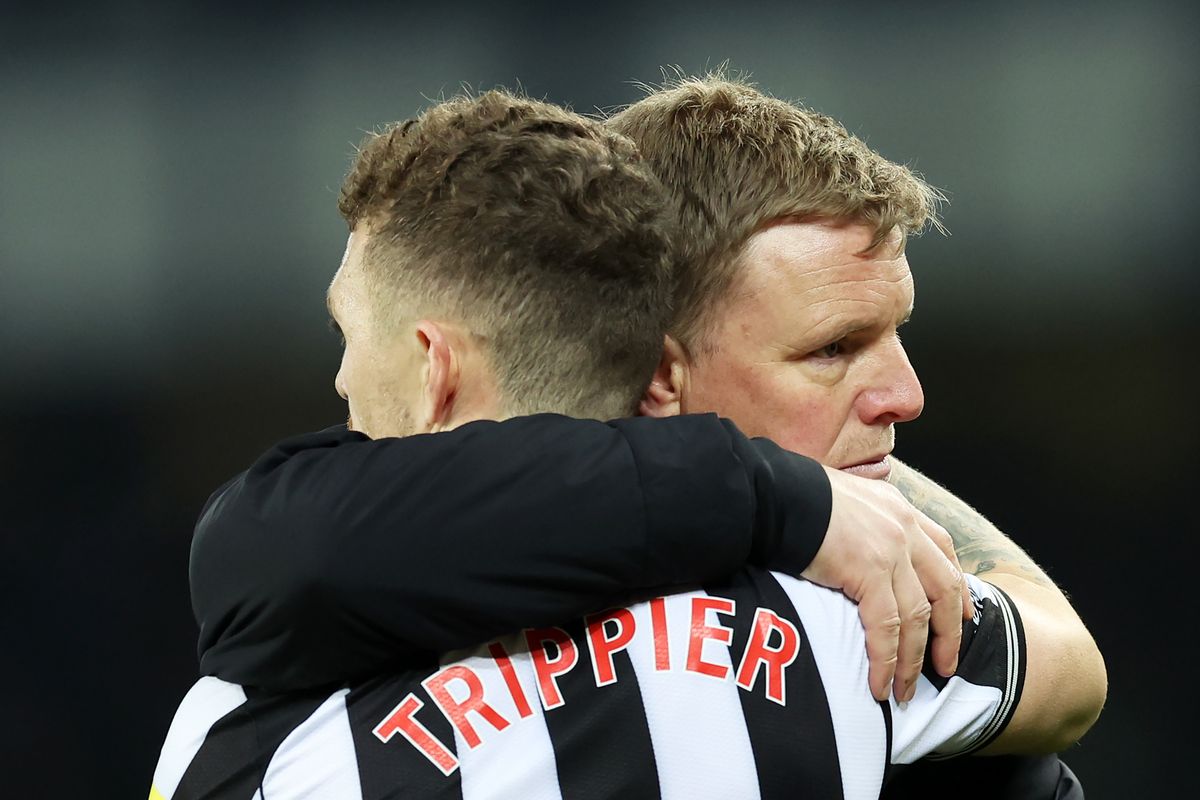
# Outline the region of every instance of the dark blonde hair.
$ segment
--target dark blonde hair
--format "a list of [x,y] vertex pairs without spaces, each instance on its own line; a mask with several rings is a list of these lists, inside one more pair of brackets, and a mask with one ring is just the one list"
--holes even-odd
[[366,139],[341,190],[339,208],[352,230],[365,230],[369,236],[364,263],[371,292],[387,315],[388,307],[451,315],[486,341],[507,410],[513,414],[552,411],[571,415],[609,418],[633,413],[658,361],[669,313],[672,279],[668,254],[670,234],[666,193],[626,137],[557,106],[492,90],[476,97],[456,97]]
[[909,169],[884,159],[832,118],[764,94],[748,84],[717,74],[674,81],[608,119],[610,128],[632,139],[671,196],[671,209],[677,225],[671,248],[677,276],[671,332],[689,349],[706,349],[715,314],[735,281],[741,252],[749,236],[769,223],[788,216],[864,221],[876,231],[868,250],[881,246],[896,229],[904,237],[936,222],[936,207],[942,196]]

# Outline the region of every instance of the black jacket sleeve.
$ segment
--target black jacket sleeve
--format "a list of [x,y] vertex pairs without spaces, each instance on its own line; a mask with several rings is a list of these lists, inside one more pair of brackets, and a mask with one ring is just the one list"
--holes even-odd
[[663,420],[629,419],[604,423],[540,414],[501,422],[475,422],[447,433],[375,440],[339,427],[282,441],[210,498],[195,529],[190,568],[193,607],[200,627],[201,672],[246,685],[283,692],[354,680],[525,627],[547,624],[679,586],[708,582],[749,563],[798,573],[808,565],[823,539],[831,508],[830,485],[820,465],[761,440],[747,440],[733,425],[710,414]]

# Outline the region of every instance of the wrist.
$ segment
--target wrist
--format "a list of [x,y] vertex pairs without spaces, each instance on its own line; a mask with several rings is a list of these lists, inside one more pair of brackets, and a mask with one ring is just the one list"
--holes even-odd
[[832,509],[832,488],[824,467],[813,459],[786,451],[767,439],[753,439],[751,444],[761,457],[761,468],[756,470],[755,481],[756,511],[752,563],[797,576],[807,568],[821,548],[828,530]]

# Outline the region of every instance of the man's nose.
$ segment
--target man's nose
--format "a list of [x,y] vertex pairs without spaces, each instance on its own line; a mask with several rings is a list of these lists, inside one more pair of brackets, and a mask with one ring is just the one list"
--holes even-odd
[[913,420],[920,415],[924,404],[923,390],[907,354],[899,340],[895,339],[880,355],[880,362],[869,388],[859,396],[858,411],[861,421],[868,425],[891,424]]

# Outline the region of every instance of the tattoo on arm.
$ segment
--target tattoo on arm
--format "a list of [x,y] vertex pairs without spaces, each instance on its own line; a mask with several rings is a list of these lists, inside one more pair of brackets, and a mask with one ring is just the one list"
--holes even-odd
[[994,571],[1016,575],[1048,587],[1054,587],[1054,583],[1027,554],[982,515],[950,492],[914,469],[892,458],[892,472],[888,479],[914,506],[945,528],[952,538],[963,570],[978,575]]

